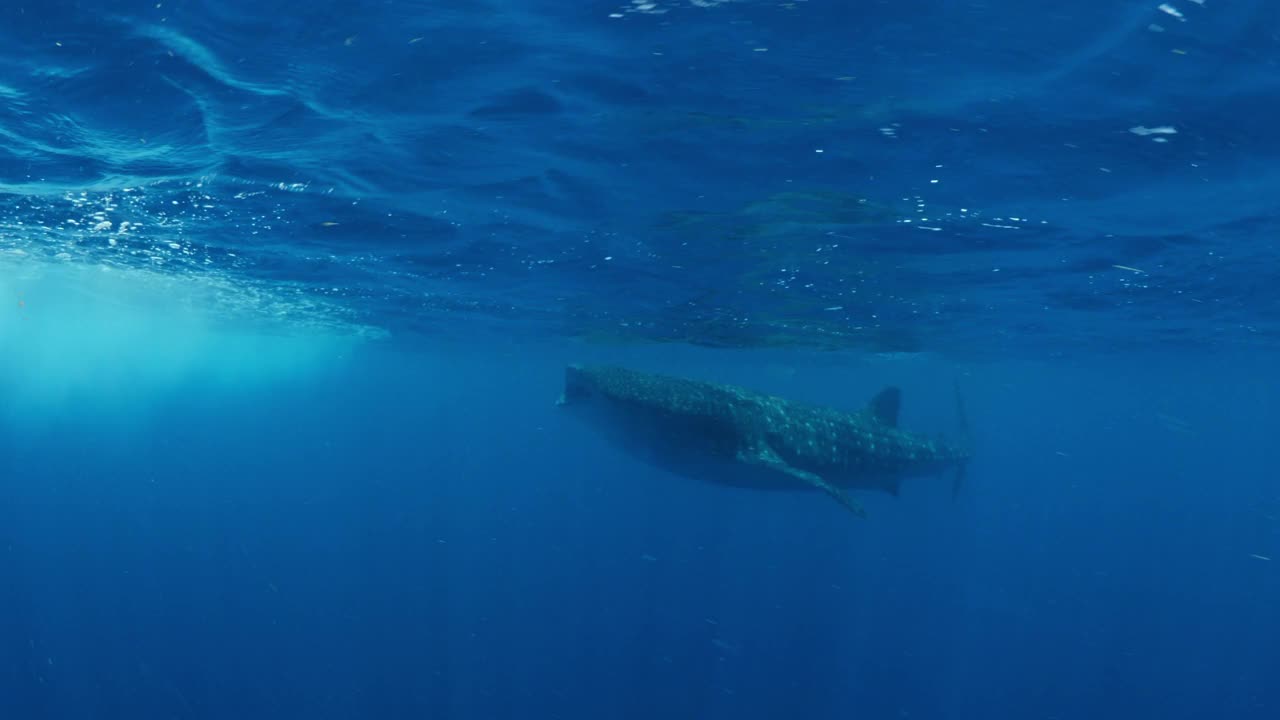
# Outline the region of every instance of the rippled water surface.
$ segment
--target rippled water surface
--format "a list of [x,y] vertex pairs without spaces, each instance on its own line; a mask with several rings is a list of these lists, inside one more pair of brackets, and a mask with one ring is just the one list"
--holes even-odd
[[0,10],[0,252],[6,273],[119,272],[132,283],[178,283],[217,314],[403,338],[478,332],[735,346],[804,346],[977,354],[1272,345],[1277,339],[1276,136],[1270,103],[1280,84],[1274,65],[1280,7],[1266,2],[1032,4],[675,1],[645,2],[165,2],[11,4]]

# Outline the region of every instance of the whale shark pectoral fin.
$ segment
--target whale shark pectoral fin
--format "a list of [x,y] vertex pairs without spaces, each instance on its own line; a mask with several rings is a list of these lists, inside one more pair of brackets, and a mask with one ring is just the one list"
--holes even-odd
[[787,466],[786,472],[820,490],[826,493],[850,511],[859,517],[864,518],[868,515],[861,503],[843,491],[829,484],[817,475]]
[[738,454],[744,461],[765,466],[775,471],[785,474],[829,495],[847,509],[859,517],[866,518],[866,512],[861,503],[843,491],[831,485],[817,475],[791,466],[770,450],[747,455],[742,453]]

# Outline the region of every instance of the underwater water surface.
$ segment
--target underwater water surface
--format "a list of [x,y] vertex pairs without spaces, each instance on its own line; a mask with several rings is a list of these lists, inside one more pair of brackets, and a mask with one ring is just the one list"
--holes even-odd
[[[1207,0],[1059,4],[714,0],[279,2],[55,2],[0,7],[0,716],[7,718],[1075,718],[1272,718],[1280,709],[1280,462],[1276,96],[1279,5]],[[858,414],[886,386],[902,388],[901,428],[931,437],[971,437],[974,452],[958,494],[948,473],[905,479],[899,495],[859,489],[860,519],[819,493],[759,491],[697,481],[646,463],[557,406],[569,363],[604,363],[720,383]]]

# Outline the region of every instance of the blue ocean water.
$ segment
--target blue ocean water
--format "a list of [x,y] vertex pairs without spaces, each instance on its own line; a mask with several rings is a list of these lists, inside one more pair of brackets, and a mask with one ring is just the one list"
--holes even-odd
[[[1280,448],[1280,281],[1278,5],[1260,0],[1076,3],[693,0],[355,2],[52,0],[0,6],[0,644],[0,718],[992,718],[1274,718],[1280,710]],[[955,436],[954,382],[963,390],[976,450],[956,498],[947,478],[910,479],[899,496],[864,492],[865,520],[814,493],[765,493],[700,483],[645,466],[555,408],[568,362],[605,362],[718,382],[853,411],[889,384],[903,388],[903,427]]]

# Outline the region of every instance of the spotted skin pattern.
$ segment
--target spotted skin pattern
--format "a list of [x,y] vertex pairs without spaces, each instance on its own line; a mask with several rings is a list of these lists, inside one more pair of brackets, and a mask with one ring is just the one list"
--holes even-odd
[[574,365],[567,368],[562,406],[593,405],[592,421],[644,459],[677,472],[722,484],[767,489],[793,489],[806,486],[825,492],[859,515],[862,507],[843,491],[851,489],[881,490],[896,495],[901,481],[910,476],[938,474],[951,467],[960,472],[971,455],[966,443],[948,443],[897,428],[898,389],[886,388],[864,410],[852,413],[758,393],[739,387],[642,372],[614,366],[583,367]]

